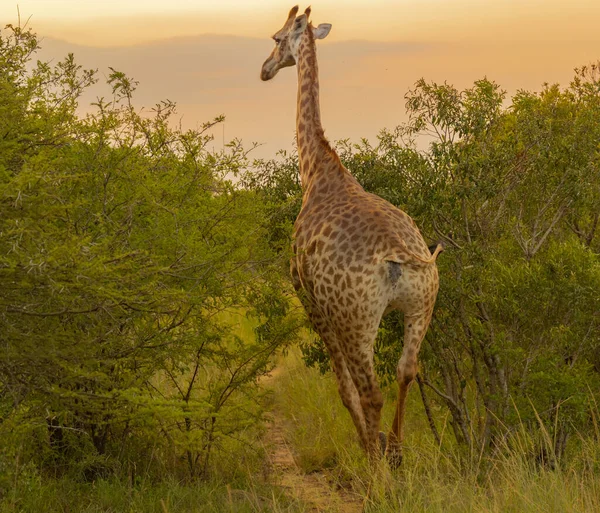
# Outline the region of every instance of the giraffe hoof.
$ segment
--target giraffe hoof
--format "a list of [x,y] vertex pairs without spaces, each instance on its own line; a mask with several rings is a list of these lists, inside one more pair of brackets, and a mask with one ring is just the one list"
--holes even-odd
[[395,450],[391,450],[393,451],[388,451],[386,455],[389,466],[394,470],[398,469],[401,465],[403,458],[402,454],[399,451]]
[[382,457],[383,456],[384,456],[386,452],[387,444],[387,437],[385,433],[383,432],[379,432],[379,443]]

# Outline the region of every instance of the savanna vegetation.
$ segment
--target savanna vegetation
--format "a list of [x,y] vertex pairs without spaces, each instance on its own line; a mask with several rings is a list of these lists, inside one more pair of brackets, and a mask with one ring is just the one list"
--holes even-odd
[[[491,80],[482,79],[466,90],[420,80],[405,96],[409,122],[380,134],[377,143],[338,141],[340,158],[366,188],[410,213],[428,240],[445,242],[446,250],[438,260],[441,282],[434,320],[421,350],[420,375],[410,395],[406,457],[401,470],[370,469],[359,450],[352,424],[337,396],[323,347],[309,330],[289,284],[287,267],[291,227],[302,202],[295,153],[282,153],[269,160],[257,160],[236,140],[221,152],[209,151],[210,131],[220,118],[189,131],[177,127],[175,105],[167,100],[146,111],[135,105],[135,82],[118,70],[110,70],[104,96],[80,114],[80,97],[97,79],[97,72],[80,68],[71,54],[55,65],[34,61],[39,41],[30,30],[7,26],[0,37],[0,511],[309,511],[311,507],[271,481],[266,460],[265,413],[274,409],[287,420],[287,438],[302,471],[325,470],[332,483],[368,497],[366,511],[600,511],[600,67],[593,65],[577,69],[569,87],[547,85],[539,92],[520,91],[511,99]],[[387,426],[392,413],[395,368],[402,345],[402,317],[392,314],[384,320],[377,342],[376,366],[386,389]],[[261,379],[284,352],[280,375],[265,385]],[[289,349],[298,341],[302,353]]]

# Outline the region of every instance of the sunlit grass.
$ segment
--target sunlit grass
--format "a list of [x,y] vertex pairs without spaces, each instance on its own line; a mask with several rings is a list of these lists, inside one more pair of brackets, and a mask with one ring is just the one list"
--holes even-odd
[[[501,513],[537,512],[542,513],[592,513],[600,510],[600,417],[597,405],[590,401],[590,415],[595,431],[578,437],[568,457],[553,469],[540,466],[535,457],[535,444],[549,436],[542,430],[536,439],[524,428],[505,440],[493,456],[471,461],[453,444],[448,418],[441,409],[436,411],[438,427],[442,435],[442,447],[438,445],[429,431],[417,387],[411,390],[408,403],[404,459],[401,469],[392,472],[384,463],[373,470],[362,453],[350,417],[339,398],[334,377],[305,367],[297,351],[293,350],[285,357],[280,357],[274,374],[262,383],[270,391],[264,407],[285,418],[286,437],[300,471],[309,474],[314,471],[325,472],[333,490],[343,488],[364,499],[366,513],[462,513],[466,512]],[[35,472],[23,471],[14,488],[0,498],[0,513],[29,512],[78,512],[210,513],[251,512],[299,513],[312,511],[310,503],[304,503],[274,481],[266,463],[257,457],[244,464],[241,459],[234,464],[227,459],[237,457],[234,453],[218,460],[221,466],[238,466],[233,478],[186,482],[143,478],[135,482],[115,478],[99,479],[91,483],[71,478],[43,479]],[[392,386],[384,390],[383,429],[389,429],[394,412],[396,388]],[[240,336],[250,336],[243,330],[253,330],[252,321],[233,313],[232,321],[239,323]],[[268,451],[269,441],[267,437],[259,445]]]
[[[534,457],[535,442],[524,429],[505,441],[494,456],[469,463],[452,444],[444,418],[439,419],[442,431],[447,430],[440,448],[434,440],[427,425],[417,387],[409,393],[404,460],[400,470],[392,472],[384,463],[377,469],[370,468],[362,454],[350,417],[341,403],[333,374],[322,376],[315,369],[306,369],[295,352],[282,365],[282,371],[275,385],[277,409],[287,418],[288,439],[295,453],[298,465],[306,473],[323,468],[340,486],[351,487],[362,496],[367,496],[366,512],[431,512],[458,513],[471,512],[600,512],[600,437],[579,437],[579,450],[553,469],[541,467]],[[383,426],[388,430],[394,411],[395,387],[390,387],[385,393],[386,401],[383,414]],[[592,417],[598,418],[598,409],[592,406]]]
[[300,513],[306,510],[304,505],[287,497],[281,490],[271,486],[250,482],[231,485],[215,482],[200,482],[193,484],[184,484],[174,481],[166,481],[158,484],[142,483],[135,486],[116,480],[102,480],[92,483],[80,483],[67,479],[49,481],[44,484],[30,482],[27,490],[17,490],[0,501],[0,513],[26,512],[37,513],[43,512],[104,513],[143,513],[254,513],[263,512]]

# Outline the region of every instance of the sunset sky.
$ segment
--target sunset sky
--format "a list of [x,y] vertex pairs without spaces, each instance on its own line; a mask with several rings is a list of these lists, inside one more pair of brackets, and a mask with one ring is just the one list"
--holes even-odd
[[[382,41],[491,41],[508,38],[526,41],[585,41],[590,43],[599,41],[600,3],[596,0],[322,0],[313,2],[313,13],[336,26],[338,40],[363,39]],[[31,16],[36,27],[47,35],[83,44],[114,45],[144,42],[160,38],[207,33],[262,37],[270,33],[294,2],[289,0],[49,0],[6,0],[0,3],[0,18],[7,20],[15,19],[18,5],[23,19]]]
[[[544,82],[568,84],[574,68],[600,59],[600,0],[312,0],[313,23],[331,22],[334,26],[326,41],[318,42],[323,120],[329,139],[368,137],[372,140],[381,128],[391,128],[405,119],[404,96],[417,79],[447,81],[462,89],[485,76],[498,82],[511,95],[519,89],[539,90]],[[227,117],[225,136],[264,143],[257,155],[270,156],[279,148],[289,148],[294,136],[296,74],[287,69],[267,84],[258,80],[259,68],[273,46],[268,37],[280,28],[294,0],[3,0],[0,4],[0,26],[17,22],[17,11],[43,39],[41,56],[55,61],[71,51],[84,66],[97,68],[102,76],[111,65],[140,80],[137,101],[148,107],[166,97],[177,102],[185,125],[193,126],[222,113]]]

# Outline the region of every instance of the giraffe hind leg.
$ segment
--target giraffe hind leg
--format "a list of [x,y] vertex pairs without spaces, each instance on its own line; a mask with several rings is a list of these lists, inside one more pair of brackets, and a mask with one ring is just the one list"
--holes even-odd
[[366,452],[368,449],[368,438],[365,417],[358,392],[349,372],[348,367],[344,359],[340,354],[341,358],[334,358],[330,353],[338,385],[338,389],[342,402],[349,412],[358,434],[361,445]]
[[[372,344],[375,337],[375,333],[359,337],[360,343],[352,342],[347,339],[342,341],[348,366],[348,370],[360,398],[360,403],[365,421],[366,439],[365,450],[371,460],[379,459],[381,452],[381,441],[379,431],[381,412],[383,405],[383,397],[376,379],[373,362]],[[366,346],[370,350],[365,350]]]
[[348,368],[347,362],[341,347],[339,339],[335,331],[331,327],[325,316],[321,314],[319,309],[315,307],[311,301],[306,301],[305,307],[315,330],[320,336],[326,347],[331,360],[338,387],[338,391],[343,404],[349,412],[358,434],[359,440],[364,450],[368,450],[368,440],[365,417],[359,394]]
[[402,446],[404,439],[404,421],[406,406],[406,400],[409,389],[417,374],[417,359],[421,343],[427,331],[431,317],[431,312],[425,314],[413,316],[404,315],[404,347],[397,368],[397,377],[399,388],[396,410],[391,431],[388,436],[386,454],[391,467],[396,468],[402,463]]

